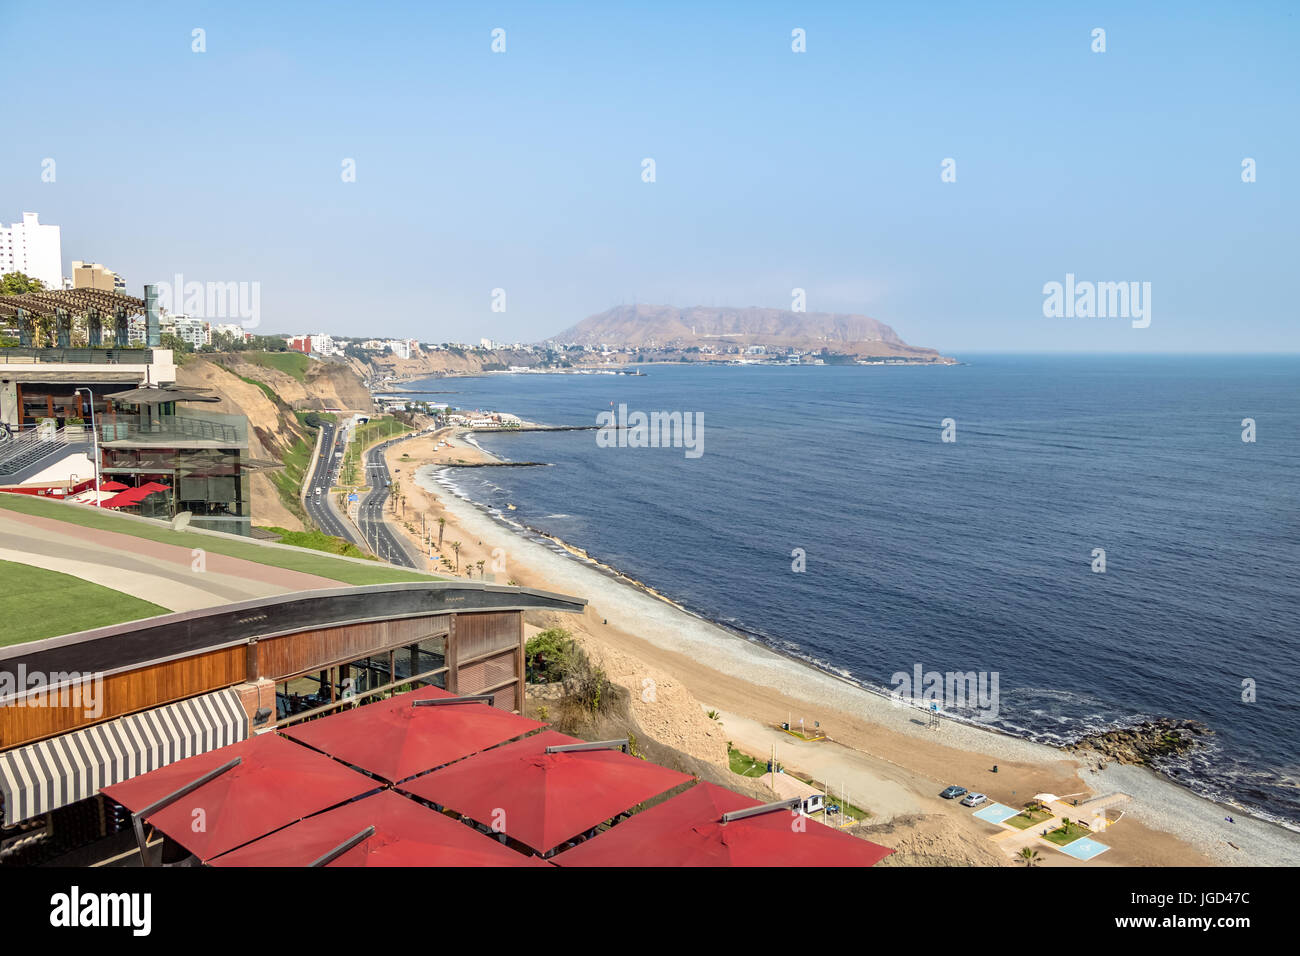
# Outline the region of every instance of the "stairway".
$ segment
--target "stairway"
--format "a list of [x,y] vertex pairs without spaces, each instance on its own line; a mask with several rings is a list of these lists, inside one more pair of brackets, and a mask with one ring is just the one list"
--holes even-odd
[[69,454],[86,450],[90,440],[80,438],[70,441],[64,428],[45,432],[34,429],[17,433],[11,440],[0,443],[0,482],[7,484],[16,484]]

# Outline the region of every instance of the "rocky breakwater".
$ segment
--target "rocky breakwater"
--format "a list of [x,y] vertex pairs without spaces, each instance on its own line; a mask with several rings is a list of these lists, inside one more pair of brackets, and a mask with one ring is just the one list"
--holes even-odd
[[1109,762],[1150,766],[1162,759],[1180,755],[1204,743],[1203,738],[1213,734],[1212,730],[1198,721],[1159,718],[1125,728],[1119,728],[1087,735],[1072,743],[1065,745],[1065,749],[1098,763],[1099,768]]

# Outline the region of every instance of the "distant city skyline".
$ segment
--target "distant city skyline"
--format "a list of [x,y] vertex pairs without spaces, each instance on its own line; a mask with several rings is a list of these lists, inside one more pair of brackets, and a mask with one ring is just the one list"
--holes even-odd
[[[63,255],[102,264],[128,278],[128,293],[179,274],[207,283],[258,283],[261,332],[414,338],[423,342],[540,341],[618,303],[790,308],[800,289],[807,311],[865,314],[892,326],[906,342],[944,351],[1300,352],[1293,293],[1297,202],[1293,171],[1300,103],[1296,21],[1284,4],[1044,11],[1001,5],[949,10],[657,6],[650,8],[495,6],[488,10],[397,5],[362,28],[322,7],[303,13],[238,2],[211,9],[165,6],[113,9],[85,3],[7,10],[0,51],[21,93],[23,111],[0,154],[0,223],[19,222],[25,210],[62,229]],[[1050,315],[1048,286],[1076,281],[1145,290],[1141,319],[1065,305]],[[30,38],[53,30],[61,37],[57,69]],[[76,110],[91,89],[105,110]]]

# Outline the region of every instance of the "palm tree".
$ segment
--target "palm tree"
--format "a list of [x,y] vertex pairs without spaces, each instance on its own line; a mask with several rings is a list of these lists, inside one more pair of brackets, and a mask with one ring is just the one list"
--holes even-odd
[[1029,847],[1023,847],[1019,854],[1019,858],[1028,868],[1036,865],[1040,862],[1038,852]]
[[461,541],[453,541],[449,544],[455,555],[456,561],[456,570],[458,574],[459,568],[458,564],[459,560],[459,552],[462,546]]
[[443,516],[438,518],[439,531],[438,540],[438,547],[441,551],[443,540],[443,533],[446,520],[445,516]]
[[484,575],[485,560],[479,560],[475,562],[481,577],[485,576]]

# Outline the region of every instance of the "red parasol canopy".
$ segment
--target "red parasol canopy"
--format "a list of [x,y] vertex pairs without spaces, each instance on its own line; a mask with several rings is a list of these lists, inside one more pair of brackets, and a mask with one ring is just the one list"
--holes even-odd
[[482,703],[413,707],[413,700],[449,698],[457,696],[435,687],[428,687],[321,719],[285,728],[285,735],[394,783],[447,764],[545,726],[544,722],[528,719]]
[[675,797],[619,823],[606,832],[554,857],[559,866],[648,866],[671,867],[694,866],[815,866],[819,867],[872,866],[894,851],[782,809],[722,824],[723,813],[760,806],[758,802],[709,783],[702,782]]
[[143,488],[131,488],[101,502],[101,506],[113,508],[138,504],[151,493]]
[[134,812],[142,809],[239,756],[243,762],[147,818],[145,822],[161,830],[205,861],[296,821],[376,788],[377,782],[315,752],[273,734],[262,734],[229,746],[191,757],[103,789],[104,793]]
[[155,481],[150,481],[140,486],[138,490],[143,491],[148,493],[152,493],[171,490],[171,486],[164,485]]
[[397,867],[402,866],[546,866],[544,860],[509,849],[489,836],[387,789],[299,822],[213,860],[213,866],[246,867],[305,867],[372,825],[375,833],[331,862],[327,866]]
[[98,490],[112,492],[128,490],[129,486],[117,481],[110,480],[101,482]]
[[402,789],[441,806],[447,807],[484,824],[502,827],[502,832],[543,853],[637,804],[693,779],[688,776],[644,761],[612,749],[546,755],[547,746],[584,743],[553,731],[547,731],[489,751],[402,784]]

